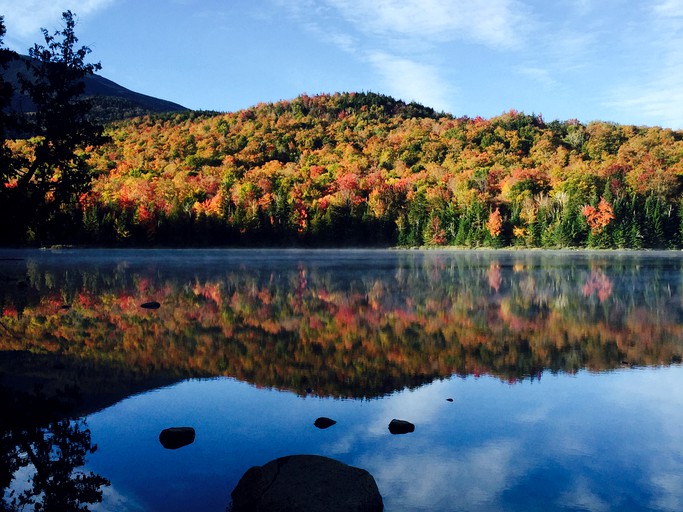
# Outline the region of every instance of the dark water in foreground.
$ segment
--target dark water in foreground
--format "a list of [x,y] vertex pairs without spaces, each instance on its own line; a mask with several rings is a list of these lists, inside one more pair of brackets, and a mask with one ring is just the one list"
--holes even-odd
[[[325,455],[368,470],[376,479],[387,510],[683,510],[683,254],[671,253],[383,251],[1,251],[0,256],[0,364],[3,408],[0,482],[7,504],[43,503],[58,511],[80,503],[93,510],[225,510],[233,487],[248,468],[288,454],[305,453]],[[193,426],[196,442],[177,450],[165,450],[157,439],[162,429],[173,426]],[[392,418],[409,420],[417,426],[412,434],[391,435],[387,427]],[[338,421],[326,431],[312,425],[319,415]],[[148,301],[159,301],[158,310],[139,307]]]

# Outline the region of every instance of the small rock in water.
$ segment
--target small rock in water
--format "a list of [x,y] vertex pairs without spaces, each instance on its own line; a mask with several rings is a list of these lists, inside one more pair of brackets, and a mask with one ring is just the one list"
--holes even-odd
[[415,429],[415,425],[409,422],[404,420],[392,419],[389,425],[389,431],[393,434],[404,434],[414,432]]
[[336,424],[336,421],[326,417],[320,417],[315,420],[314,424],[317,428],[322,429],[326,429]]
[[141,305],[142,308],[147,309],[157,309],[160,307],[160,303],[155,301],[149,301],[151,302],[146,302],[142,304]]
[[191,427],[172,427],[163,430],[159,436],[159,440],[163,447],[167,449],[177,449],[193,443],[195,439],[195,430]]
[[449,402],[453,402],[454,401],[453,398],[447,398],[446,400]]
[[71,307],[72,306],[68,304],[64,304],[60,306],[60,309],[65,310],[69,310]]

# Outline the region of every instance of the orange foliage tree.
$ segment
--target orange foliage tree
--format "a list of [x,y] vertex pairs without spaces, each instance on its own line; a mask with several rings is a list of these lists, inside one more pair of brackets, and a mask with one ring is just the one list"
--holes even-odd
[[614,219],[614,215],[612,207],[602,196],[596,208],[591,205],[585,205],[582,210],[582,213],[585,217],[587,223],[593,234],[598,234]]

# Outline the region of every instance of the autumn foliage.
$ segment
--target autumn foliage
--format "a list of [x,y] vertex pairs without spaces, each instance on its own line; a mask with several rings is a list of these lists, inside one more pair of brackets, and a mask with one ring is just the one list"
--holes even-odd
[[602,196],[599,202],[597,208],[590,205],[585,205],[582,210],[582,213],[585,217],[588,225],[594,234],[600,233],[614,218],[614,214],[611,205]]
[[188,113],[136,118],[109,126],[110,143],[87,150],[97,176],[91,192],[82,196],[72,217],[80,219],[69,232],[70,242],[125,245],[419,245],[566,247],[679,247],[683,246],[681,194],[683,167],[683,132],[653,127],[641,127],[595,122],[585,125],[575,120],[547,122],[540,116],[511,111],[490,119],[456,117],[373,93],[303,96],[232,113]]

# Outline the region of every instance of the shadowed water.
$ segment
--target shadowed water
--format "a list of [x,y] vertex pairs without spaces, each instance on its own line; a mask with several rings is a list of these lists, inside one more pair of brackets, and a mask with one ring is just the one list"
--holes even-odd
[[[18,462],[4,484],[6,500],[27,490],[34,469],[24,447],[13,444],[29,426],[49,441],[57,417],[80,417],[96,448],[66,479],[79,472],[101,476],[102,510],[225,510],[231,490],[245,469],[294,452],[326,455],[371,471],[389,510],[678,510],[683,505],[682,394],[679,390],[683,349],[682,255],[675,253],[643,253],[432,251],[63,251],[3,251],[1,277],[0,363],[4,402],[26,420],[4,425],[4,458]],[[177,450],[165,450],[157,440],[161,429],[186,425],[196,428],[196,442]],[[64,405],[47,418],[33,415],[36,383],[45,399]],[[387,426],[394,417],[415,423],[415,433],[391,436]],[[323,431],[312,425],[318,416],[332,417],[338,423]],[[140,307],[158,301],[158,310]]]

